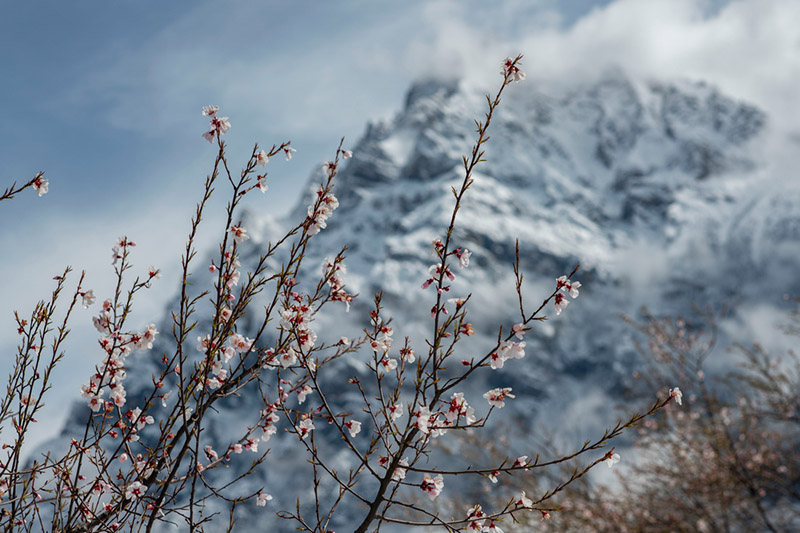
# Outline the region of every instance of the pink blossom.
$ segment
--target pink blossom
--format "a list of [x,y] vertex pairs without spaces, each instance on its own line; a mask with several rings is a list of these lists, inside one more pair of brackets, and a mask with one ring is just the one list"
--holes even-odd
[[407,468],[409,464],[407,458],[402,458],[398,463],[399,467],[396,467],[392,474],[392,481],[402,481],[405,477],[407,472]]
[[302,404],[306,399],[307,395],[313,392],[313,388],[309,385],[307,384],[297,391],[298,401],[298,402]]
[[232,225],[229,230],[229,232],[233,236],[236,243],[240,243],[245,241],[249,239],[249,237],[245,228],[236,225]]
[[607,453],[604,459],[609,468],[613,467],[613,465],[619,462],[621,458],[619,454],[613,452],[613,449]]
[[446,419],[454,424],[461,419],[465,424],[469,425],[475,422],[474,409],[470,407],[464,397],[463,393],[454,393],[451,398],[448,409],[444,414]]
[[389,418],[394,421],[403,416],[404,412],[404,408],[402,404],[395,404],[387,407]]
[[230,129],[230,125],[228,117],[220,117],[214,116],[211,121],[211,125],[213,130],[219,135],[226,133]]
[[124,388],[121,384],[117,384],[113,389],[110,395],[113,402],[117,407],[121,407],[125,405],[126,399],[126,392]]
[[382,366],[384,371],[388,371],[395,370],[397,366],[397,360],[388,357],[384,357],[380,362],[381,366]]
[[501,72],[505,79],[507,83],[511,81],[518,82],[523,80],[526,78],[526,74],[517,66],[514,64],[514,60],[509,57],[504,60],[502,65]]
[[282,367],[286,368],[295,365],[297,361],[296,353],[292,347],[289,347],[288,351],[282,352],[279,356],[279,360]]
[[268,501],[272,500],[272,496],[268,494],[259,491],[256,498],[256,505],[260,507],[262,507],[266,506],[267,501]]
[[230,129],[230,125],[228,117],[219,117],[217,114],[218,108],[215,106],[209,106],[204,109],[204,115],[212,117],[210,123],[211,129],[203,134],[203,138],[207,140],[209,143],[213,143],[214,138],[226,133]]
[[682,405],[682,397],[683,395],[681,391],[678,387],[669,390],[669,396],[672,400],[673,397],[678,404],[678,405]]
[[345,161],[346,160],[352,157],[353,154],[352,151],[348,150],[341,150],[342,157]]
[[500,351],[504,358],[507,359],[513,358],[518,359],[522,359],[525,355],[524,349],[527,343],[523,342],[514,342],[506,341],[500,344]]
[[577,298],[579,295],[579,288],[581,287],[581,283],[577,281],[572,281],[568,279],[566,275],[561,275],[557,280],[557,289],[568,292],[573,299]]
[[158,332],[154,324],[149,324],[141,335],[138,343],[136,343],[136,348],[141,350],[150,349],[152,348],[154,340]]
[[249,352],[252,347],[254,341],[239,334],[234,334],[229,339],[231,347],[233,347],[236,351],[240,353],[244,353]]
[[203,336],[198,336],[197,339],[198,340],[197,351],[202,352],[200,353],[205,353],[211,350],[215,350],[216,348],[215,344],[213,343],[209,334]]
[[513,389],[509,387],[507,388],[496,388],[487,392],[482,396],[487,400],[490,405],[494,407],[501,408],[505,406],[504,400],[507,398],[515,398],[515,395],[509,393]]
[[424,434],[429,434],[429,428],[431,413],[427,406],[422,406],[419,410],[414,413],[415,421],[415,426]]
[[314,428],[313,420],[309,417],[304,417],[300,422],[297,427],[297,431],[301,438],[301,439],[305,439]]
[[572,283],[569,287],[569,292],[570,296],[574,299],[578,297],[579,293],[578,289],[581,287],[581,283],[577,281]]
[[516,505],[529,509],[533,507],[533,502],[530,498],[526,497],[525,491],[521,491],[519,498],[515,501]]
[[235,355],[236,351],[234,347],[225,347],[222,352],[222,359],[224,363],[226,363],[230,361]]
[[265,442],[269,440],[277,431],[277,427],[271,424],[267,424],[262,427],[262,431],[261,440]]
[[260,150],[255,156],[256,162],[257,165],[261,166],[265,166],[269,162],[269,158],[267,154],[264,150]]
[[566,298],[563,293],[557,293],[555,296],[555,308],[558,316],[567,306],[569,302]]
[[290,147],[285,147],[284,149],[283,147],[284,154],[285,152],[286,161],[288,161],[292,159],[292,154],[297,151],[294,148]]
[[263,193],[264,193],[268,190],[268,186],[266,184],[266,175],[258,175],[257,180],[257,188]]
[[483,527],[485,515],[480,505],[476,504],[476,505],[469,509],[467,518],[469,522],[467,529],[473,531],[483,531],[485,527]]
[[125,499],[137,499],[144,495],[147,491],[147,487],[138,481],[134,481],[134,482],[127,486],[125,493]]
[[218,455],[211,445],[207,445],[204,447],[204,451],[206,456],[210,461],[214,461],[218,459]]
[[161,275],[160,270],[151,265],[151,266],[148,267],[148,275],[150,279],[156,279],[156,280],[161,278]]
[[[98,412],[104,405],[103,401],[99,395],[89,397],[88,405],[93,412]],[[102,392],[104,391],[99,391]]]
[[82,306],[86,309],[96,301],[96,297],[94,295],[93,291],[91,289],[81,293],[82,299]]
[[357,421],[348,421],[343,424],[349,431],[351,437],[355,437],[361,430],[361,422]]
[[465,249],[458,248],[455,253],[459,260],[459,264],[460,268],[465,268],[469,266],[470,262],[470,258],[472,254],[468,249],[464,248]]
[[428,497],[433,500],[440,494],[443,488],[444,484],[443,479],[441,475],[437,475],[436,477],[432,478],[426,474],[420,486],[423,492],[427,493]]
[[38,176],[33,182],[33,188],[37,193],[39,197],[43,196],[45,194],[49,191],[49,181]]
[[503,368],[504,364],[506,360],[506,357],[497,352],[490,353],[490,367],[495,370],[498,369]]
[[512,334],[513,334],[519,339],[523,339],[526,331],[525,329],[525,325],[521,323],[516,323],[512,328]]
[[401,348],[400,353],[402,360],[407,363],[413,363],[415,360],[415,354],[412,348]]

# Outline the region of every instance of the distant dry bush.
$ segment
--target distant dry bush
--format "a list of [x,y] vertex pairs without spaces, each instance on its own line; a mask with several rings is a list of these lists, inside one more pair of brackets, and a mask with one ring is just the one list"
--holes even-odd
[[[794,350],[784,354],[768,354],[760,345],[736,345],[724,350],[716,349],[716,325],[712,314],[704,314],[692,323],[684,319],[656,318],[648,313],[641,323],[627,319],[646,339],[639,348],[648,365],[637,376],[644,390],[679,379],[686,393],[683,409],[667,409],[663,418],[646,420],[638,429],[636,464],[618,475],[611,486],[585,483],[571,485],[556,503],[563,508],[551,525],[556,531],[617,532],[791,532],[800,530],[800,360]],[[715,356],[738,362],[734,370],[721,377],[707,377],[704,367]],[[794,338],[800,338],[800,314],[794,312],[782,331]]]

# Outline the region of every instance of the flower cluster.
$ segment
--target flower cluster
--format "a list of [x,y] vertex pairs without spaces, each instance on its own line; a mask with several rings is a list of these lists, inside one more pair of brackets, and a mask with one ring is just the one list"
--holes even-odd
[[305,439],[310,433],[314,428],[313,419],[308,415],[304,415],[296,427],[297,432],[301,439]]
[[579,295],[579,288],[581,287],[581,283],[577,281],[571,282],[565,274],[556,279],[558,292],[555,296],[555,307],[557,315],[558,315],[566,308],[569,303],[564,293],[568,293],[575,300]]
[[277,429],[276,425],[280,418],[277,412],[279,409],[279,404],[268,404],[266,408],[261,411],[261,420],[260,427],[262,431],[261,440],[265,442],[269,440],[271,436],[277,432]]
[[517,66],[520,62],[508,57],[502,62],[501,73],[504,77],[507,83],[512,81],[519,82],[525,79],[527,75]]
[[467,425],[473,424],[476,420],[473,408],[469,406],[464,397],[463,393],[454,393],[452,396],[448,406],[448,410],[445,413],[445,422],[444,426],[455,426],[460,420]]
[[[81,385],[81,396],[88,400],[88,404],[92,411],[97,412],[103,408],[107,410],[124,406],[126,401],[126,391],[122,382],[126,376],[124,361],[134,350],[143,350],[152,348],[153,342],[158,332],[154,324],[148,325],[142,333],[131,333],[123,334],[118,331],[114,324],[113,307],[110,301],[106,300],[103,305],[99,315],[92,318],[96,329],[104,336],[99,339],[99,343],[107,355],[102,364],[90,378],[88,385]],[[105,403],[102,399],[107,388],[110,392],[110,401]]]
[[[303,353],[314,347],[317,336],[315,332],[310,329],[310,324],[313,319],[314,310],[306,300],[308,298],[296,292],[289,292],[290,300],[287,304],[285,309],[281,312],[281,325],[286,331],[291,332],[296,342],[296,349]],[[293,353],[294,347],[290,346],[288,351],[282,355],[281,366],[291,366],[283,363],[285,358],[294,359],[297,355]]]
[[[325,187],[320,186],[317,191],[317,198],[313,204],[308,207],[306,223],[308,224],[308,235],[314,235],[327,227],[327,220],[339,205],[337,198]],[[327,163],[324,168],[326,172],[333,172],[333,163]]]
[[[498,369],[503,368],[505,362],[509,359],[522,359],[525,355],[524,349],[526,345],[525,341],[520,342],[507,340],[500,343],[498,350],[490,354],[489,364],[492,369]],[[517,324],[512,329],[516,337],[522,339],[525,331],[523,324]]]
[[197,350],[202,353],[206,354],[205,360],[199,365],[198,369],[205,378],[205,384],[212,390],[219,388],[227,379],[229,370],[224,366],[234,357],[236,353],[245,354],[249,352],[252,348],[253,340],[245,337],[240,334],[233,334],[228,339],[229,346],[220,349],[212,339],[210,335],[202,336],[198,337],[198,343]]
[[469,426],[475,423],[476,419],[473,408],[469,405],[464,397],[463,393],[454,393],[449,402],[444,402],[446,409],[432,413],[428,406],[422,406],[412,414],[415,426],[422,433],[435,438],[444,435],[448,429]]
[[467,531],[475,531],[482,532],[488,530],[484,525],[486,514],[482,510],[482,506],[477,504],[469,509],[467,517],[468,522]]
[[[375,354],[383,355],[383,359],[381,360],[381,364],[385,369],[392,370],[397,367],[397,361],[388,357],[387,353],[391,348],[393,340],[393,328],[387,324],[383,322],[382,318],[374,311],[371,312],[371,323],[375,330],[375,334],[370,336],[369,343],[372,350]],[[413,351],[410,356],[413,361]],[[407,351],[406,354],[404,358],[409,356]]]
[[505,404],[504,400],[507,398],[515,398],[515,395],[511,394],[512,388],[509,387],[505,388],[496,388],[486,392],[483,396],[488,402],[492,407],[502,408]]
[[327,279],[326,283],[330,288],[330,297],[332,301],[343,302],[346,304],[346,310],[350,311],[350,305],[356,296],[347,293],[344,289],[345,284],[343,278],[347,271],[346,266],[340,261],[333,261],[330,257],[326,257],[322,265],[323,276]]
[[398,461],[398,467],[395,468],[392,474],[392,481],[401,481],[405,479],[407,472],[407,468],[409,465],[408,458],[403,458]]
[[443,489],[444,485],[443,477],[440,474],[432,478],[428,475],[426,475],[423,480],[420,486],[423,492],[425,492],[430,499],[432,500],[436,499]]
[[115,245],[112,249],[112,264],[116,264],[117,261],[121,259],[128,253],[129,249],[136,246],[136,243],[127,239],[127,237],[123,237],[118,239]]
[[209,143],[213,143],[214,139],[226,133],[230,129],[230,125],[228,117],[221,117],[217,115],[219,108],[218,106],[209,105],[203,108],[202,115],[211,117],[210,124],[210,130],[203,134],[203,138],[207,140]]

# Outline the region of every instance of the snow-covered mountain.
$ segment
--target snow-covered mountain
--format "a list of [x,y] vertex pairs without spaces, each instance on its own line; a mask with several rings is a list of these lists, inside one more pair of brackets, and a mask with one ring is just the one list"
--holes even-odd
[[[502,419],[533,435],[554,411],[567,422],[559,430],[582,441],[616,419],[607,406],[619,398],[637,364],[632,329],[619,319],[620,312],[635,315],[642,304],[662,315],[691,314],[692,304],[779,305],[781,295],[799,291],[800,281],[793,276],[800,262],[800,188],[787,188],[788,179],[771,175],[770,162],[759,155],[768,129],[767,116],[754,106],[729,98],[705,83],[634,81],[619,71],[610,71],[593,83],[554,88],[528,82],[509,87],[491,128],[485,163],[480,166],[459,215],[453,242],[472,251],[472,267],[458,271],[450,296],[472,295],[470,317],[478,334],[463,344],[465,359],[492,343],[499,325],[509,326],[519,320],[512,273],[515,239],[519,238],[526,296],[531,307],[552,291],[554,279],[580,264],[581,295],[558,317],[548,308],[549,321],[537,324],[527,337],[527,356],[495,372],[484,372],[465,393],[473,406],[484,406],[481,394],[492,387],[512,387],[517,397],[502,411]],[[347,244],[348,288],[362,295],[349,313],[329,310],[314,323],[322,340],[356,335],[367,323],[372,294],[383,290],[386,313],[394,317],[395,338],[410,337],[418,352],[423,351],[433,294],[420,288],[432,259],[432,239],[443,236],[454,203],[450,188],[463,180],[462,158],[475,141],[474,121],[485,113],[485,92],[456,82],[424,81],[411,86],[404,106],[394,119],[369,125],[338,176],[335,191],[341,205],[309,250],[307,263],[316,274],[323,259]],[[293,508],[295,497],[308,495],[307,465],[292,441],[274,438],[272,457],[247,486],[263,486],[275,496],[270,509]],[[280,229],[303,218],[322,171],[312,174],[309,190],[286,221],[248,212],[245,224],[254,236],[242,249],[243,268]],[[258,398],[233,398],[204,436],[210,440],[244,428],[258,412]],[[128,398],[149,386],[153,366],[143,361],[128,373]],[[327,383],[341,384],[364,369],[356,359],[336,365]],[[259,508],[242,506],[239,524],[266,523],[274,517]],[[346,531],[363,510],[344,505],[336,530]],[[337,402],[358,411],[360,400],[342,385]],[[88,412],[81,403],[65,429],[67,435]],[[278,522],[270,531],[292,531],[293,524]],[[331,461],[345,469],[346,457],[333,456]],[[519,454],[536,451],[519,446]]]

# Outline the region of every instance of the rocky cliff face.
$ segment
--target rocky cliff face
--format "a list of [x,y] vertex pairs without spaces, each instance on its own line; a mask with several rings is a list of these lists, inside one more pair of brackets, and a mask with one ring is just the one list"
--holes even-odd
[[[511,86],[491,128],[485,163],[480,166],[459,217],[454,242],[473,251],[471,267],[458,273],[451,296],[473,295],[470,316],[478,334],[463,345],[468,358],[492,342],[498,325],[509,326],[518,320],[511,266],[515,239],[519,237],[526,294],[532,304],[547,295],[556,278],[580,263],[581,296],[559,317],[549,308],[550,319],[529,333],[526,359],[512,361],[501,371],[484,373],[465,393],[473,405],[482,406],[480,395],[491,387],[512,386],[518,398],[507,405],[500,417],[530,436],[556,411],[571,421],[560,430],[582,440],[615,418],[606,405],[617,401],[637,364],[631,329],[618,318],[620,313],[636,314],[642,304],[665,316],[691,312],[692,305],[778,303],[781,295],[800,288],[792,276],[800,261],[800,193],[782,188],[756,150],[768,118],[753,106],[733,100],[704,83],[636,81],[611,71],[595,83],[552,93],[531,83]],[[484,94],[453,83],[426,81],[411,86],[403,110],[391,121],[370,124],[340,174],[335,191],[341,205],[309,252],[310,271],[316,273],[322,258],[348,245],[348,286],[363,295],[350,313],[332,312],[317,318],[314,328],[324,340],[356,335],[367,323],[371,295],[382,289],[387,313],[394,316],[395,338],[410,337],[418,352],[424,351],[432,294],[419,289],[431,262],[431,241],[445,230],[453,204],[449,188],[462,180],[462,158],[474,140],[474,119],[484,115]],[[310,495],[307,467],[293,440],[276,437],[268,465],[249,480],[249,488],[263,486],[276,497],[268,509],[293,508],[295,498]],[[243,396],[230,401],[204,436],[210,441],[243,429],[257,415],[259,399]],[[255,236],[242,251],[243,266],[284,223],[250,213],[247,224]],[[331,370],[328,382],[335,387],[364,370],[356,358]],[[271,511],[242,507],[239,526],[273,520]],[[142,361],[128,379],[144,390],[154,367]],[[344,506],[336,529],[345,531],[362,511],[355,505]],[[342,387],[333,391],[338,403],[358,411],[360,402]],[[289,220],[302,218],[319,173]],[[328,448],[332,462],[345,469],[348,459]],[[88,409],[81,404],[72,420],[83,419]],[[292,530],[288,523],[278,523],[272,530]],[[129,383],[129,398],[135,397],[136,385]]]

